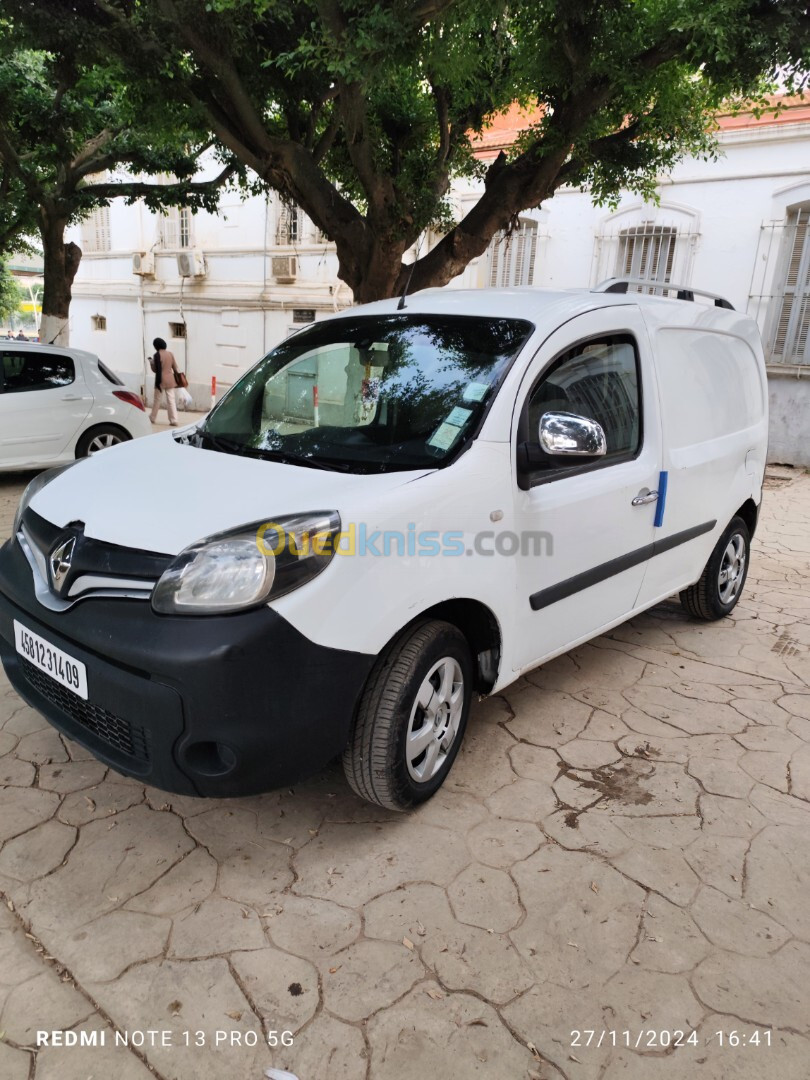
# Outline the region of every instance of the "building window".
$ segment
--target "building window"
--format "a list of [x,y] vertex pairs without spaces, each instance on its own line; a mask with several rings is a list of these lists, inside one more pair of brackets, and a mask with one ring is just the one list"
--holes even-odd
[[192,214],[189,207],[173,207],[161,214],[159,221],[160,242],[162,247],[166,249],[187,249],[192,247]]
[[520,219],[518,226],[511,231],[505,230],[498,233],[493,240],[490,250],[490,273],[489,282],[491,287],[511,287],[528,286],[533,283],[538,231],[537,223],[528,219]]
[[90,317],[93,331],[107,331],[107,323],[106,316],[97,314]]
[[315,309],[293,309],[293,324],[307,324],[315,321]]
[[[643,223],[623,231],[619,235],[618,253],[615,273],[617,277],[630,278],[659,283],[670,283],[677,239],[677,229],[667,226]],[[645,291],[642,287],[636,286],[635,291]]]
[[82,251],[88,254],[111,251],[110,225],[110,209],[108,205],[94,210],[81,224]]
[[169,322],[169,337],[176,339],[186,339],[186,322]]
[[278,213],[276,235],[276,244],[284,246],[293,245],[301,242],[303,235],[303,214],[300,208],[290,203],[280,202],[278,206]]
[[781,282],[775,298],[775,307],[771,340],[771,358],[777,362],[796,364],[810,364],[810,204],[789,210],[787,216],[782,251]]

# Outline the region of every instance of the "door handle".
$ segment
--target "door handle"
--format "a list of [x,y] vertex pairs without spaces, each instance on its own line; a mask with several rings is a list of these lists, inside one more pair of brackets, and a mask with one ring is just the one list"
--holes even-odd
[[638,506],[656,502],[658,498],[658,491],[651,491],[644,494],[640,494],[633,498],[631,504],[633,506]]

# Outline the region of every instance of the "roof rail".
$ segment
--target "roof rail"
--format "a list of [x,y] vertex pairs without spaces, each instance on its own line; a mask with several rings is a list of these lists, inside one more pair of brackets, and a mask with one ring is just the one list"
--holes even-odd
[[678,285],[667,282],[659,282],[642,279],[618,277],[612,277],[595,286],[591,291],[596,292],[620,294],[627,294],[631,285],[641,286],[647,289],[663,290],[677,293],[676,298],[682,300],[693,301],[696,295],[705,297],[713,300],[715,306],[727,309],[734,310],[733,305],[726,299],[716,294],[689,286]]

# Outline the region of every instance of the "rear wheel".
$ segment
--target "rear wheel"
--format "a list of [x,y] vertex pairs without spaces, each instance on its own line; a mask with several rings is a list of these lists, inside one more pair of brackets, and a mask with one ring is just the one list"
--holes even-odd
[[78,441],[76,449],[76,457],[80,458],[92,455],[109,447],[131,439],[129,433],[115,425],[100,425],[85,432]]
[[405,810],[429,798],[438,790],[449,772],[461,744],[468,717],[472,690],[473,664],[467,640],[453,624],[440,621],[427,621],[410,628],[381,655],[372,671],[360,701],[348,744],[342,757],[347,780],[357,795],[390,809]]
[[729,614],[736,605],[742,593],[747,574],[750,556],[750,535],[748,527],[741,517],[735,517],[724,532],[714,549],[698,582],[681,592],[680,599],[682,605],[690,615],[705,620],[717,620]]

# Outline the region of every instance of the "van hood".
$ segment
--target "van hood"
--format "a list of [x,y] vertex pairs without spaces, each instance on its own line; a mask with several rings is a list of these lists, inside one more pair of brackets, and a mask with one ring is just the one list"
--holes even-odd
[[365,475],[339,473],[223,453],[178,442],[172,433],[166,432],[107,449],[67,470],[35,495],[30,504],[33,511],[59,527],[82,521],[86,535],[116,545],[174,555],[201,539],[245,524],[276,519],[283,514],[336,509],[344,521],[362,517],[364,508],[371,509],[382,495],[434,470],[422,470]]

